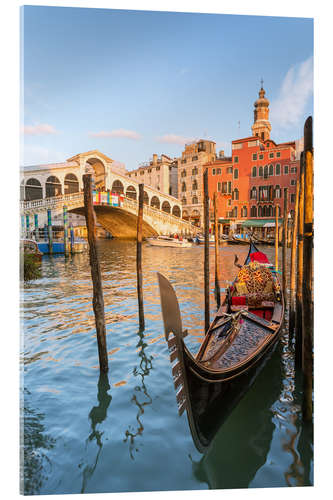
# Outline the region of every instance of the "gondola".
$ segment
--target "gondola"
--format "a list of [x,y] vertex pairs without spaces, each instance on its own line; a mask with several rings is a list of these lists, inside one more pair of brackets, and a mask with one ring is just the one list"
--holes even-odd
[[[265,254],[261,253],[251,240],[248,254],[233,284],[229,287],[224,301],[212,321],[196,356],[192,355],[183,341],[188,332],[183,331],[179,305],[173,287],[165,277],[158,273],[162,313],[164,323],[165,335],[169,350],[179,415],[186,411],[193,439],[198,450],[202,453],[206,451],[217,431],[239,401],[253,383],[257,375],[269,358],[275,347],[279,338],[284,315],[284,302],[279,281],[273,267],[269,262]],[[253,277],[257,277],[258,283],[256,294],[250,293],[253,282]],[[247,294],[243,291],[246,274],[251,278],[247,283]],[[260,292],[259,282],[266,287]]]

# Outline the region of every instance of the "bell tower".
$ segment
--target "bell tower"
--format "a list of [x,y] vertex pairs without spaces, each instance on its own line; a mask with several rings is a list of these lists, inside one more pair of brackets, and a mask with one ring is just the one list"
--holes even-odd
[[261,80],[261,88],[259,92],[259,98],[255,101],[254,106],[254,123],[252,126],[252,132],[253,136],[257,136],[264,141],[270,138],[271,125],[269,121],[269,100],[265,96],[265,91],[263,88],[263,80]]

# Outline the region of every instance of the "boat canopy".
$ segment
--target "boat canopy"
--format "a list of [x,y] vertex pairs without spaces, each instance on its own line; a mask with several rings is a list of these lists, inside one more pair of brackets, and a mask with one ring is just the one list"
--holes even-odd
[[[242,226],[245,227],[275,227],[275,220],[273,219],[267,219],[263,220],[247,220],[242,222]],[[278,223],[281,224],[283,221],[283,219],[279,219]]]

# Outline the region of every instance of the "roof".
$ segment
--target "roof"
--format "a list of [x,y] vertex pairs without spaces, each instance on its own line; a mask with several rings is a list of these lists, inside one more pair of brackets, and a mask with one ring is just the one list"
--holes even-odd
[[113,160],[104,154],[97,150],[91,150],[91,151],[80,153],[66,160],[69,162],[74,160],[78,160],[79,158],[87,156],[91,156],[96,155],[101,157],[107,162],[112,162]]

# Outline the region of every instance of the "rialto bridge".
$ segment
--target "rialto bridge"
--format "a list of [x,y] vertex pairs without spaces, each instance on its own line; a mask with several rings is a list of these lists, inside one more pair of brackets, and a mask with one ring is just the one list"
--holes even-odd
[[[63,209],[66,205],[69,215],[76,214],[81,217],[84,213],[83,190],[83,175],[88,171],[93,172],[95,188],[98,192],[109,193],[108,200],[113,193],[122,203],[107,203],[104,196],[101,202],[96,201],[94,206],[97,220],[101,226],[115,237],[124,238],[135,238],[137,219],[139,183],[126,175],[126,170],[98,151],[96,150],[79,154],[61,163],[24,167],[21,172],[21,214],[23,223],[27,218],[31,220],[31,226],[37,214],[38,226],[43,227],[47,222],[47,210],[51,210],[53,224],[61,224]],[[178,233],[187,234],[195,234],[199,229],[190,223],[182,219],[182,208],[179,200],[169,195],[160,192],[148,186],[144,186],[144,193],[143,234],[145,237],[158,234]],[[75,226],[75,215],[72,219]]]

